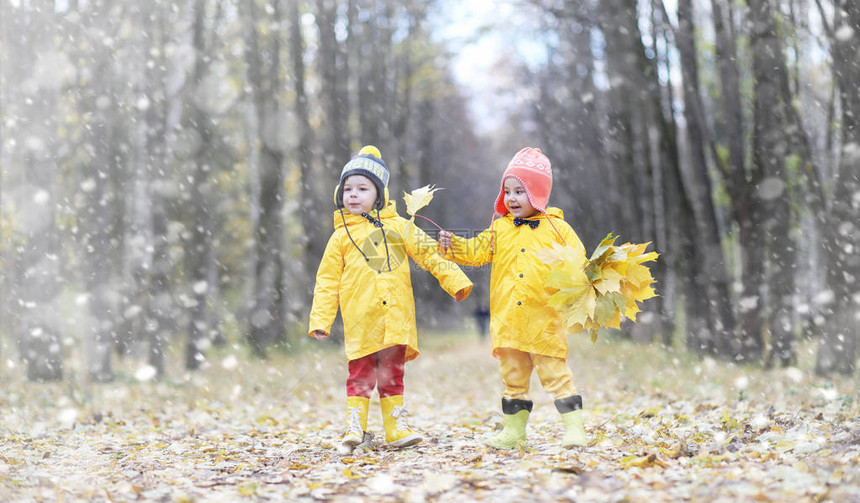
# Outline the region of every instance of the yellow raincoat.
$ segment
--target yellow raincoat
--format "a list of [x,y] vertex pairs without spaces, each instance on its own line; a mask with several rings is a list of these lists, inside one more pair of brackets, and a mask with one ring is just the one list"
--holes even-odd
[[344,323],[346,356],[350,361],[395,345],[406,345],[406,361],[414,359],[418,354],[415,312],[408,257],[435,276],[444,290],[452,296],[461,293],[461,300],[471,292],[472,283],[456,264],[446,261],[438,255],[436,242],[416,226],[397,214],[395,201],[391,201],[378,214],[383,227],[378,227],[362,216],[339,210],[334,211],[334,232],[328,242],[317,273],[308,333],[318,330],[329,333],[339,306]]
[[[563,212],[556,208],[547,208],[547,215],[539,214],[529,219],[541,221],[538,227],[533,229],[528,225],[514,226],[512,214],[508,213],[492,223],[490,229],[471,239],[453,236],[452,247],[446,254],[446,258],[462,265],[479,266],[492,262],[490,289],[490,308],[491,316],[490,329],[494,356],[498,356],[499,348],[511,348],[530,353],[565,359],[567,355],[567,336],[557,311],[548,304],[549,293],[543,284],[541,275],[551,267],[534,255],[538,250],[549,248],[555,243],[564,244],[584,250],[582,242],[573,230],[563,219]],[[552,219],[552,225],[546,219]]]

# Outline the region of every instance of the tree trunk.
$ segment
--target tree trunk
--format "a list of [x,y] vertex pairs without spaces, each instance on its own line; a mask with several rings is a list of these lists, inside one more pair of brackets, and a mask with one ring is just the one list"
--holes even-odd
[[[329,216],[321,208],[329,207],[328,198],[323,198],[320,194],[327,194],[329,190],[321,190],[320,178],[332,179],[327,175],[323,177],[319,170],[314,170],[313,157],[313,131],[311,126],[306,85],[306,70],[304,60],[305,49],[302,33],[300,0],[288,0],[289,35],[288,40],[290,58],[292,65],[292,80],[295,97],[293,108],[296,119],[296,134],[298,141],[295,156],[301,183],[301,196],[300,213],[303,233],[300,238],[302,245],[302,260],[293,262],[287,275],[294,278],[295,284],[293,288],[301,299],[312,299],[315,278],[312,264],[317,263],[322,255],[324,247],[324,229],[328,228],[323,222],[323,217]],[[293,303],[288,307],[290,315],[300,318],[306,314],[309,307],[309,302]]]
[[607,120],[608,136],[605,140],[610,165],[616,170],[611,176],[624,181],[616,186],[618,200],[614,202],[620,217],[619,233],[625,240],[642,241],[641,223],[646,205],[636,187],[647,184],[643,179],[644,174],[641,165],[645,160],[635,154],[644,140],[636,135],[641,131],[640,125],[635,123],[637,110],[647,102],[643,98],[645,83],[637,65],[639,60],[635,48],[642,42],[634,39],[640,32],[635,24],[635,13],[631,12],[631,3],[625,0],[609,0],[600,3],[600,26],[606,40],[606,71],[610,85],[607,107]]
[[[9,278],[12,272],[10,265],[11,261],[7,256],[6,246],[0,245],[0,263],[2,267],[0,271],[0,355],[3,355],[3,338],[9,331],[11,324],[8,303],[10,283]],[[5,96],[4,89],[5,83],[5,51],[8,46],[6,39],[6,29],[5,25],[7,16],[0,9],[0,117],[6,117]],[[5,122],[0,120],[0,233],[6,233],[6,218],[4,210],[4,186],[6,165],[5,142]]]
[[[170,244],[168,232],[169,220],[167,214],[167,206],[169,198],[166,187],[167,183],[163,175],[152,177],[151,196],[152,200],[151,219],[153,243],[152,261],[149,284],[149,294],[146,325],[149,338],[149,346],[148,363],[156,370],[156,378],[164,377],[165,370],[165,355],[169,334],[177,327],[173,315],[176,305],[169,278],[172,272],[172,264],[170,256]],[[153,172],[160,172],[155,166],[160,165],[159,152],[156,148],[149,168]],[[148,144],[154,147],[161,141],[150,136]]]
[[114,189],[110,182],[118,169],[113,144],[114,135],[111,111],[116,109],[115,94],[112,88],[110,61],[107,48],[94,39],[110,33],[110,27],[106,25],[104,11],[108,6],[102,1],[97,1],[80,12],[83,28],[79,34],[88,42],[80,60],[95,62],[90,80],[83,83],[80,114],[86,118],[88,111],[93,111],[87,129],[92,155],[84,164],[82,186],[86,187],[87,205],[81,218],[83,230],[84,283],[89,297],[89,309],[92,320],[89,327],[90,332],[87,344],[87,375],[93,382],[108,382],[113,380],[112,355],[116,342],[118,299],[116,282],[120,268],[116,260],[119,244],[116,216],[118,204],[124,200]]
[[193,128],[198,139],[192,162],[190,209],[189,241],[185,249],[190,292],[188,336],[185,352],[185,369],[197,370],[205,360],[203,350],[209,346],[210,314],[207,300],[209,296],[209,258],[212,246],[211,231],[212,214],[210,172],[213,167],[212,159],[214,126],[207,114],[201,107],[201,88],[208,71],[208,62],[211,58],[204,39],[205,33],[206,5],[204,0],[196,0],[194,4],[194,17],[192,41],[195,52],[195,61],[189,85],[188,103],[189,113],[188,127]]
[[173,270],[170,247],[168,207],[176,201],[168,169],[166,137],[168,129],[167,109],[166,74],[164,57],[167,40],[167,23],[162,9],[142,8],[142,23],[149,35],[143,50],[144,57],[152,58],[153,64],[147,65],[144,90],[147,103],[144,127],[144,147],[149,205],[149,222],[152,246],[150,254],[148,289],[144,312],[144,328],[148,341],[148,362],[156,371],[156,378],[163,378],[165,371],[165,354],[169,336],[177,327],[175,312],[177,307],[170,280]]
[[[254,290],[248,330],[248,339],[255,354],[263,357],[268,346],[285,340],[285,329],[284,234],[282,215],[284,203],[284,167],[283,132],[280,127],[281,117],[278,92],[282,86],[279,71],[282,63],[280,41],[277,33],[269,40],[268,59],[264,61],[260,49],[260,42],[257,27],[259,22],[256,4],[252,0],[248,14],[248,46],[249,80],[256,108],[260,145],[259,185],[260,189],[259,220],[254,232],[254,240],[256,252],[254,271]],[[279,20],[280,3],[274,2],[272,17]],[[267,72],[264,78],[263,69]]]
[[419,54],[416,50],[426,38],[424,31],[425,5],[418,3],[407,3],[407,30],[405,39],[400,43],[394,57],[394,77],[393,100],[394,106],[391,115],[392,119],[390,129],[391,135],[396,145],[396,165],[400,168],[401,178],[401,186],[408,187],[408,179],[412,174],[405,169],[409,164],[409,153],[413,146],[410,142],[409,130],[413,123],[411,119],[413,115],[413,96],[416,91],[416,84],[420,85],[416,75],[420,67]]
[[[688,191],[684,190],[680,168],[678,140],[677,135],[678,128],[674,112],[674,93],[671,86],[666,86],[666,94],[665,101],[669,110],[665,115],[666,124],[663,129],[666,133],[661,136],[660,161],[661,171],[660,186],[656,191],[662,199],[662,220],[657,217],[655,247],[661,254],[659,260],[654,265],[655,278],[659,277],[662,281],[658,286],[660,294],[660,313],[663,329],[662,342],[664,346],[671,347],[678,322],[676,309],[677,295],[682,282],[678,281],[679,277],[692,278],[682,267],[694,267],[694,262],[689,257],[685,260],[683,254],[690,239],[686,229],[692,228],[691,216],[692,212]],[[654,51],[659,57],[667,75],[667,80],[671,81],[671,57],[667,54],[660,54],[657,49],[657,34],[655,33]],[[669,30],[668,20],[664,19],[660,30],[663,38],[668,43],[666,35]],[[694,296],[689,293],[683,297],[687,311],[692,312],[691,304]],[[700,352],[701,348],[695,343],[695,351]],[[700,330],[687,332],[700,334]],[[692,342],[688,334],[688,343]]]
[[[349,120],[349,105],[346,86],[349,80],[349,70],[346,66],[345,50],[337,39],[337,14],[338,2],[334,0],[317,0],[316,20],[319,33],[319,69],[321,80],[320,98],[326,119],[323,138],[323,147],[324,173],[339,173],[339,168],[349,160],[350,150],[348,130]],[[300,34],[298,34],[292,44],[301,44]],[[320,248],[316,261],[322,256],[322,248]],[[301,63],[293,60],[294,69]],[[312,242],[312,247],[321,246]],[[298,49],[294,45],[292,50]],[[326,195],[332,191],[325,191]]]
[[772,346],[770,360],[785,365],[791,365],[796,359],[792,317],[794,286],[795,246],[791,236],[792,218],[788,186],[791,182],[786,172],[786,152],[792,150],[787,132],[786,109],[791,104],[783,103],[780,77],[785,71],[786,64],[774,12],[766,0],[748,0],[750,11],[750,40],[753,59],[754,97],[753,164],[763,171],[763,178],[757,188],[756,197],[761,198],[764,215],[759,231],[764,235],[769,294],[767,314]]
[[[87,269],[85,282],[89,297],[89,305],[92,321],[88,353],[88,374],[90,379],[96,382],[110,382],[113,378],[111,359],[114,342],[115,319],[113,314],[116,310],[111,283],[115,274],[111,258],[112,247],[111,238],[115,233],[110,213],[113,209],[115,197],[107,183],[105,171],[111,169],[108,140],[109,132],[108,118],[101,112],[97,112],[90,127],[92,134],[90,141],[96,153],[92,163],[87,171],[93,174],[82,183],[92,186],[89,196],[88,213],[83,219],[87,223],[84,244]],[[105,74],[96,74],[92,99],[83,103],[92,110],[99,110],[96,100],[104,100],[107,94],[95,81],[104,82]]]
[[734,336],[735,321],[731,302],[728,273],[721,240],[722,233],[717,220],[717,214],[712,198],[713,190],[706,159],[707,131],[699,89],[698,65],[696,57],[695,31],[692,0],[679,0],[678,7],[679,23],[676,40],[680,56],[683,81],[684,114],[689,148],[688,165],[690,198],[692,205],[696,231],[696,245],[702,260],[698,268],[707,303],[704,307],[708,315],[706,320],[709,336],[713,338],[714,351],[725,358],[733,358],[737,353],[729,345]]
[[[21,89],[15,101],[8,101],[10,105],[29,103],[38,105],[27,110],[9,109],[10,116],[20,118],[15,127],[19,140],[11,150],[11,165],[19,166],[21,186],[16,206],[21,208],[13,218],[17,221],[15,241],[22,243],[17,247],[19,278],[18,292],[19,320],[16,334],[21,354],[26,366],[28,379],[32,381],[56,381],[63,377],[63,360],[59,319],[48,314],[57,312],[56,300],[60,292],[60,250],[57,239],[56,210],[57,205],[55,189],[57,147],[55,143],[57,126],[54,112],[57,108],[59,90],[47,82],[41,82],[32,89]],[[47,64],[41,59],[54,52],[53,12],[28,5],[15,9],[2,9],[12,14],[9,24],[21,30],[18,37],[9,37],[9,54],[7,72],[21,82],[33,75],[39,64]]]
[[[342,166],[351,158],[350,133],[351,109],[358,108],[365,90],[358,84],[352,89],[353,82],[360,79],[367,52],[355,34],[360,25],[358,20],[359,8],[357,0],[347,0],[346,5],[346,39],[339,41],[336,33],[337,21],[337,6],[332,4],[330,0],[317,0],[317,23],[320,34],[319,62],[318,71],[323,76],[319,98],[328,124],[321,135],[322,153],[322,172],[315,172],[310,164],[302,167],[303,188],[319,201],[318,206],[313,207],[309,204],[302,204],[307,242],[305,249],[305,264],[309,275],[313,275],[322,256],[327,240],[326,230],[332,229],[331,213],[320,211],[316,208],[333,208],[333,194]],[[335,343],[343,342],[343,326],[338,316],[330,333],[329,340]],[[350,61],[357,62],[355,71],[351,65]],[[374,141],[362,136],[362,142]]]
[[[359,135],[362,144],[373,144],[379,146],[384,156],[387,149],[387,117],[391,110],[388,106],[388,96],[390,73],[387,59],[392,53],[390,33],[391,20],[386,15],[387,4],[378,0],[366,0],[367,20],[360,24],[361,30],[357,41],[360,59],[352,65],[358,73],[358,107]],[[389,163],[389,169],[394,176],[394,163]]]
[[[653,58],[649,58],[640,33],[635,10],[629,1],[613,0],[600,3],[601,25],[606,41],[607,74],[610,83],[608,131],[615,151],[626,153],[615,163],[622,170],[615,175],[621,180],[621,210],[627,223],[620,226],[624,240],[639,241],[655,241],[663,223],[657,221],[658,216],[667,212],[666,204],[683,204],[684,200],[667,200],[661,197],[665,181],[672,184],[677,164],[663,165],[678,162],[675,137],[665,114],[671,114],[671,103],[665,105],[658,75],[658,64]],[[671,324],[662,326],[672,308],[661,302],[654,302],[645,307],[653,316],[643,316],[643,323],[651,318],[651,334],[672,330]],[[688,305],[696,311],[688,314],[689,328],[695,328],[695,320],[707,320],[709,298],[705,289],[687,297]],[[693,240],[678,244],[680,248],[658,251],[686,256],[693,263],[702,255],[697,234]],[[708,338],[697,329],[692,331],[695,346],[700,346],[700,340]],[[664,232],[662,238],[665,245],[668,234]],[[686,194],[682,197],[689,203],[690,195]],[[660,266],[655,272],[667,272]],[[701,275],[696,269],[690,268],[692,273]],[[681,183],[681,189],[690,189]]]
[[832,37],[834,73],[838,83],[842,114],[842,147],[838,169],[832,185],[834,189],[826,211],[822,217],[825,234],[824,253],[827,270],[827,282],[833,299],[826,307],[826,319],[817,353],[816,372],[820,375],[842,374],[853,375],[856,370],[858,323],[856,312],[856,300],[860,294],[857,280],[860,276],[860,230],[858,226],[860,215],[856,206],[856,194],[860,193],[860,183],[857,178],[857,167],[860,162],[860,68],[857,64],[856,38],[860,32],[860,5],[856,2],[843,2],[844,17],[836,19],[832,24],[833,30],[853,30],[854,37]]
[[725,124],[724,132],[728,146],[728,165],[723,172],[725,188],[730,197],[732,218],[737,225],[738,239],[738,249],[741,265],[741,289],[737,304],[738,320],[737,335],[727,350],[737,354],[736,358],[749,362],[759,361],[764,354],[762,301],[761,286],[763,279],[763,259],[759,251],[762,246],[762,235],[755,228],[762,215],[758,198],[754,197],[751,188],[759,184],[761,179],[761,170],[759,166],[747,167],[745,159],[743,110],[741,99],[740,74],[737,64],[738,59],[735,41],[736,37],[732,30],[732,5],[720,0],[711,0],[716,40],[716,51],[722,101],[717,108],[722,112],[722,120]]

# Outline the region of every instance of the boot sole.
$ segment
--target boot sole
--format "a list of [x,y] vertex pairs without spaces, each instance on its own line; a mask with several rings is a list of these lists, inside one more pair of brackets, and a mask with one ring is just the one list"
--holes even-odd
[[482,441],[483,444],[489,447],[499,450],[511,450],[527,444],[527,438],[521,438],[516,440],[512,443],[493,443],[493,439],[491,438]]
[[349,443],[343,442],[337,446],[337,451],[339,455],[346,456],[354,453],[354,451],[363,449],[368,451],[373,449],[373,440],[374,436],[373,433],[368,432],[364,432],[362,441],[352,444],[352,439]]
[[411,446],[421,442],[424,439],[418,434],[414,434],[392,442],[385,444],[392,447],[399,448]]
[[337,451],[338,455],[343,456],[348,456],[352,454],[354,449],[354,447],[342,444],[337,447]]
[[583,447],[587,447],[588,443],[589,442],[585,441],[581,443],[564,443],[563,442],[562,447],[568,449]]
[[495,445],[484,441],[484,445],[497,450],[511,450],[519,448],[521,446],[527,445],[527,441],[520,441],[512,445],[507,444],[501,445]]
[[347,439],[342,440],[341,445],[350,447],[354,447],[362,443],[362,439],[355,437],[357,438],[353,438]]

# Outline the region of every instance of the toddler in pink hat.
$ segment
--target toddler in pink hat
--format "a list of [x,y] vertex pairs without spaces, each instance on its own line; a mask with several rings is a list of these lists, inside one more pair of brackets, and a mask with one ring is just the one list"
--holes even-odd
[[551,268],[538,257],[538,251],[560,244],[585,250],[579,238],[565,221],[561,209],[547,206],[552,187],[552,170],[550,161],[540,149],[527,147],[516,153],[502,175],[500,192],[494,204],[494,219],[489,228],[473,239],[462,238],[445,231],[440,232],[440,244],[447,258],[462,265],[477,266],[492,263],[490,286],[490,330],[494,356],[498,359],[505,390],[501,401],[504,423],[503,430],[483,440],[485,444],[498,449],[512,449],[526,441],[526,424],[534,403],[529,396],[529,386],[532,370],[537,372],[544,390],[553,395],[564,424],[562,445],[568,448],[587,445],[587,440],[582,419],[582,399],[574,387],[572,370],[567,365],[567,334],[559,314],[548,302],[551,293],[546,288],[541,277]]

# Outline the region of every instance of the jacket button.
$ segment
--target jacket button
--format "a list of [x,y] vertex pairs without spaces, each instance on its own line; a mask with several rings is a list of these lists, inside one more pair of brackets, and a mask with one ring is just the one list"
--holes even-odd
[[385,305],[388,303],[386,301],[382,301],[382,304]]
[[524,276],[521,272],[519,275],[520,278],[523,278]]
[[374,242],[374,246],[378,246],[378,242]]
[[519,302],[518,300],[517,305],[521,305],[522,304],[520,300]]
[[521,252],[525,252],[525,248],[523,248],[522,247]]

